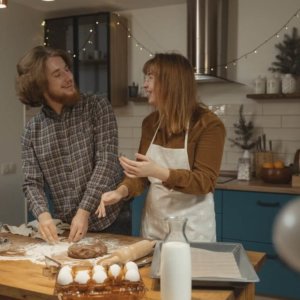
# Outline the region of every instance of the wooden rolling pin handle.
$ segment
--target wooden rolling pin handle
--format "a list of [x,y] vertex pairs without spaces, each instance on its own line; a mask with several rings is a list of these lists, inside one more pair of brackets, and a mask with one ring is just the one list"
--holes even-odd
[[129,261],[134,261],[151,253],[156,242],[156,241],[143,240],[127,246],[125,246],[120,248],[113,252],[112,252],[111,256],[107,258],[97,262],[97,264],[106,265],[104,266],[110,265],[114,263],[125,263]]

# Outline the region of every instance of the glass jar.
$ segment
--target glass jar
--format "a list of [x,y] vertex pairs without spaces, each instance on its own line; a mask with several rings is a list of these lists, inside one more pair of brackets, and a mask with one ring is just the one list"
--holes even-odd
[[285,74],[282,78],[282,93],[284,94],[295,93],[296,91],[296,81],[292,74]]
[[276,94],[280,93],[280,78],[279,80],[278,76],[273,76],[267,79],[267,93],[270,94]]
[[191,252],[189,244],[185,234],[185,229],[187,221],[187,218],[181,217],[170,217],[166,219],[169,231],[162,245],[161,256],[161,271],[160,269],[161,276],[160,280],[161,288],[161,300],[190,300],[191,298],[192,283],[191,264]]
[[266,91],[266,78],[261,76],[261,75],[257,77],[254,82],[254,90],[255,94],[264,94]]

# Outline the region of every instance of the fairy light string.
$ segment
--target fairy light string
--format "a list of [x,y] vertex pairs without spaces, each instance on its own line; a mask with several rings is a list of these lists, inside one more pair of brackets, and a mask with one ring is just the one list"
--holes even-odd
[[[280,27],[277,31],[265,40],[259,44],[251,50],[243,54],[236,58],[226,62],[226,63],[215,65],[205,68],[200,69],[200,71],[214,70],[217,68],[223,68],[227,69],[232,66],[235,67],[239,61],[243,59],[247,59],[251,55],[255,55],[260,51],[257,51],[268,43],[274,38],[279,38],[282,31],[285,30],[287,31],[289,29],[289,25],[295,18],[300,20],[300,7],[284,24],[284,25]],[[116,25],[120,27],[121,29],[126,31],[128,39],[130,39],[141,52],[146,52],[151,58],[154,53],[150,49],[150,48],[146,46],[142,43],[133,35],[131,30],[122,20],[120,14],[114,14],[117,18]],[[84,41],[83,45],[79,48],[79,52],[86,52],[89,46],[93,46],[92,38],[96,31],[92,28],[90,28],[87,33],[87,36]],[[43,44],[49,46],[48,37],[49,31],[47,31],[45,37],[46,42]],[[101,22],[101,20],[97,20],[94,25],[99,25]],[[70,50],[67,51],[75,57],[77,56]],[[45,26],[45,22],[43,22],[41,26]]]

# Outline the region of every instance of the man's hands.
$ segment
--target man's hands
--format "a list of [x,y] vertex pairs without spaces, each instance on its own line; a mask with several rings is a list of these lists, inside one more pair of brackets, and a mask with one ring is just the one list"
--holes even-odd
[[46,241],[51,244],[57,243],[58,241],[58,239],[57,230],[50,213],[48,212],[43,212],[45,213],[41,213],[38,217],[39,225],[39,231],[42,236],[42,238]]
[[91,213],[87,211],[80,208],[79,208],[76,214],[72,220],[70,229],[70,233],[68,239],[69,242],[76,242],[82,239],[86,234],[88,230],[88,219],[90,214]]
[[96,215],[97,213],[99,218],[107,216],[106,215],[105,205],[110,205],[114,204],[118,202],[122,199],[128,196],[128,190],[126,186],[122,185],[118,188],[118,189],[104,193],[103,193],[101,198],[100,203],[95,213]]
[[[82,239],[86,234],[88,230],[88,220],[90,213],[87,211],[79,208],[76,214],[72,220],[70,228],[70,233],[68,239],[69,242],[76,242]],[[49,243],[52,244],[58,243],[59,241],[56,227],[51,216],[49,212],[45,212],[38,215],[39,227],[39,231],[41,234],[43,239]]]

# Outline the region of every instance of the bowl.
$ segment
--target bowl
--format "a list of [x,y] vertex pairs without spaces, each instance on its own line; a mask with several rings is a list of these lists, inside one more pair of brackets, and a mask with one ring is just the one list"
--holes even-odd
[[261,178],[264,182],[269,183],[286,184],[290,182],[291,181],[292,173],[289,167],[279,168],[264,168],[264,166],[261,170]]

